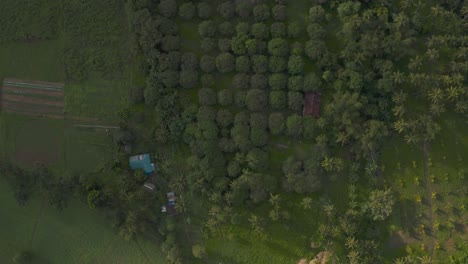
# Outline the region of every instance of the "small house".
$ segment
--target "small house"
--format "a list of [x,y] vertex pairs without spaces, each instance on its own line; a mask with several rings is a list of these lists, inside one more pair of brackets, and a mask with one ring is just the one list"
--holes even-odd
[[319,117],[320,112],[321,96],[319,93],[306,93],[304,97],[303,117],[304,116],[309,115],[315,117],[315,118]]
[[141,169],[143,170],[145,174],[149,174],[153,173],[155,168],[154,163],[152,163],[150,158],[150,154],[142,154],[138,155],[132,156],[129,159],[129,164],[131,169],[134,170]]

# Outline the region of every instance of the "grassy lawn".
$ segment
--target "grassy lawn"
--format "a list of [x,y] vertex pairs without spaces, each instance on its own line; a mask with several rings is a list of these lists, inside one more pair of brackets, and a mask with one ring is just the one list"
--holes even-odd
[[4,181],[0,178],[0,197],[2,201],[2,217],[0,221],[0,232],[5,239],[0,239],[0,263],[10,263],[13,256],[19,250],[32,250],[37,257],[37,263],[160,263],[164,263],[164,258],[158,247],[154,246],[153,242],[144,240],[132,241],[124,241],[100,214],[87,208],[83,203],[74,200],[62,211],[57,211],[37,198],[30,200],[26,206],[18,206],[12,192]]

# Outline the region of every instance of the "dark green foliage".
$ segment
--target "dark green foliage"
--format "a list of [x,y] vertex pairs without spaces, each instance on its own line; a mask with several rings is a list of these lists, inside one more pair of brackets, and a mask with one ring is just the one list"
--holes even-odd
[[253,146],[262,147],[260,146],[265,146],[268,142],[268,134],[266,130],[265,129],[255,128],[251,128],[250,135],[250,139],[252,143]]
[[267,106],[268,102],[268,97],[265,91],[264,90],[256,89],[252,89],[247,92],[246,103],[247,108],[252,111],[262,111]]
[[232,91],[228,89],[224,89],[218,92],[218,103],[223,106],[229,106],[232,104],[233,98]]
[[250,89],[250,76],[247,74],[241,73],[235,75],[233,81],[233,87],[238,90],[242,90]]
[[198,111],[197,116],[197,120],[200,122],[210,121],[214,121],[216,119],[217,113],[215,109],[211,107],[207,106],[201,106]]
[[235,7],[233,2],[231,1],[225,1],[218,6],[218,12],[224,19],[228,20],[232,18],[234,16],[235,12]]
[[235,116],[234,123],[236,126],[243,125],[248,126],[250,122],[250,116],[248,112],[249,111],[244,111],[237,113]]
[[256,112],[257,113],[253,113],[250,115],[250,119],[249,123],[252,128],[267,129],[268,123],[267,117],[262,113]]
[[288,107],[293,111],[298,112],[302,110],[303,104],[303,96],[301,93],[297,92],[290,92],[292,91],[288,92]]
[[296,22],[293,22],[288,24],[288,36],[291,38],[297,38],[301,35],[302,31],[302,28],[300,24]]
[[263,73],[267,72],[268,68],[268,59],[266,56],[262,55],[254,55],[252,56],[251,57],[251,64],[252,68],[255,73]]
[[269,33],[268,26],[264,23],[256,23],[252,25],[251,32],[252,36],[256,38],[261,40],[265,40],[269,38]]
[[245,19],[246,18],[250,17],[252,8],[252,4],[248,1],[236,1],[236,7],[235,7],[237,15],[240,17]]
[[206,53],[208,53],[212,51],[216,48],[216,43],[215,39],[211,38],[203,38],[200,45],[202,50]]
[[227,52],[231,51],[231,40],[227,38],[221,38],[223,39],[219,39],[218,44],[218,49],[222,52]]
[[248,73],[250,70],[250,60],[248,56],[238,56],[236,59],[236,71],[239,72],[244,73]]
[[169,88],[173,88],[177,86],[179,82],[179,72],[177,71],[172,70],[168,70],[160,73],[161,80],[164,85]]
[[235,31],[234,27],[231,22],[227,21],[225,21],[218,25],[218,31],[222,36],[227,37],[231,37],[234,35]]
[[325,43],[326,42],[324,42],[320,40],[309,40],[311,41],[307,41],[305,45],[305,53],[310,59],[315,61],[319,59],[321,55],[323,55],[327,50]]
[[228,163],[227,170],[228,176],[232,178],[236,177],[240,174],[242,169],[238,161],[233,160]]
[[163,38],[161,44],[161,49],[167,52],[171,51],[175,51],[180,49],[180,37],[178,36],[167,36]]
[[235,104],[238,108],[244,108],[246,105],[246,99],[247,93],[248,92],[239,90],[240,91],[236,91],[235,94],[234,98]]
[[278,5],[280,4],[276,5],[272,8],[272,15],[275,20],[279,21],[283,21],[286,19],[287,13],[287,7],[284,5]]
[[228,153],[234,152],[237,148],[236,143],[231,139],[227,137],[223,137],[219,139],[219,141],[218,145],[221,151]]
[[304,83],[303,88],[305,92],[317,92],[321,90],[321,86],[322,82],[320,77],[319,77],[314,73],[310,73],[306,75],[304,79]]
[[179,83],[183,88],[193,88],[197,86],[198,84],[198,72],[193,70],[184,70],[180,72],[180,76]]
[[192,53],[184,53],[181,58],[181,70],[187,70],[194,71],[198,69],[198,59],[196,55]]
[[215,36],[216,34],[216,24],[211,20],[205,20],[200,23],[198,27],[198,31],[200,35],[201,36],[205,38],[211,38]]
[[307,32],[311,40],[320,40],[324,38],[326,33],[324,28],[319,24],[315,23],[312,23],[307,26]]
[[[310,8],[309,13],[309,21],[314,23],[314,22],[318,23],[323,22],[323,21],[325,18],[325,11],[321,5],[317,5]],[[338,9],[339,11],[339,8]]]
[[291,91],[301,91],[303,90],[304,80],[303,76],[299,75],[297,76],[291,76],[288,80],[288,90]]
[[209,88],[214,86],[215,82],[213,75],[209,74],[203,74],[201,78],[201,83],[203,87],[205,87]]
[[233,38],[231,42],[231,48],[234,54],[238,55],[242,55],[246,53],[246,44],[245,44],[248,39],[248,36],[245,34],[239,34]]
[[216,61],[216,65],[219,72],[224,73],[228,73],[233,71],[235,67],[235,60],[233,55],[229,53],[225,52],[217,56]]
[[248,125],[236,125],[232,128],[231,132],[231,136],[234,141],[238,147],[241,151],[245,151],[249,150],[252,146],[252,144],[250,140],[250,129]]
[[200,60],[200,66],[201,70],[207,73],[210,73],[216,70],[216,60],[214,57],[207,55],[203,55],[201,59]]
[[286,37],[287,33],[287,29],[285,24],[281,22],[276,22],[272,24],[270,28],[271,36],[273,38],[282,38]]
[[282,135],[285,129],[285,119],[283,114],[281,113],[271,113],[269,117],[268,124],[269,129],[271,134],[276,135]]
[[269,96],[270,106],[274,109],[281,110],[287,107],[287,103],[288,103],[287,99],[287,95],[286,92],[280,91],[274,91],[270,92],[270,98]]
[[203,88],[199,90],[198,95],[199,100],[200,104],[205,105],[211,105],[216,104],[217,100],[217,96],[215,91],[213,89],[209,88]]
[[279,73],[275,73],[275,74],[270,75],[269,80],[268,82],[271,89],[274,90],[286,90],[288,82],[288,78],[287,75]]
[[303,125],[303,137],[306,139],[313,139],[316,137],[315,130],[316,125],[315,124],[315,118],[311,116],[304,116],[302,121]]
[[292,137],[298,138],[301,137],[303,132],[302,117],[296,114],[292,114],[294,115],[289,116],[286,121],[287,134]]
[[181,56],[180,52],[176,51],[173,51],[168,53],[164,53],[159,56],[159,69],[163,71],[168,70],[172,70],[176,71],[179,70],[181,60]]
[[250,27],[248,23],[244,22],[239,22],[236,26],[236,33],[239,35],[248,35],[250,31]]
[[255,171],[262,171],[268,168],[269,156],[267,152],[259,148],[255,148],[251,150],[250,150],[246,156],[246,160],[249,167],[251,169]]
[[303,57],[298,55],[294,55],[289,57],[288,66],[288,70],[290,74],[295,75],[302,74],[304,69],[304,62],[302,58]]
[[211,17],[213,12],[212,6],[206,2],[201,2],[197,5],[198,15],[200,19],[207,19]]
[[289,52],[289,46],[286,40],[281,38],[274,38],[268,42],[268,50],[271,55],[276,56],[287,56]]
[[369,212],[371,220],[379,220],[381,221],[386,219],[392,212],[394,203],[394,199],[389,189],[385,190],[375,190],[370,193],[369,201],[364,205],[365,210]]
[[161,0],[158,7],[159,7],[158,9],[161,15],[162,15],[169,18],[175,17],[177,13],[177,4],[176,0]]
[[255,74],[251,76],[250,81],[250,88],[253,89],[262,89],[262,90],[267,88],[268,81],[267,77],[263,74]]
[[216,139],[219,131],[217,126],[215,122],[213,121],[204,121],[200,122],[200,121],[196,124],[198,124],[199,131],[201,132],[204,139],[208,140],[212,140]]
[[283,182],[283,186],[286,191],[291,192],[293,191],[299,193],[310,193],[318,190],[321,186],[320,179],[322,172],[321,173],[320,156],[316,148],[313,149],[314,154],[312,154],[310,159],[303,161],[297,160],[293,157],[290,157],[284,161],[282,168],[285,178]]
[[180,5],[179,10],[179,16],[185,20],[189,20],[193,18],[195,15],[196,9],[195,5],[191,2],[187,2]]
[[229,110],[225,109],[220,109],[219,111],[218,109],[216,120],[219,126],[222,127],[226,127],[230,126],[233,122],[233,116],[231,112]]
[[264,21],[270,18],[270,10],[267,4],[260,4],[260,5],[256,5],[253,9],[253,14],[256,21]]
[[144,92],[145,88],[142,86],[134,86],[129,90],[129,94],[130,102],[134,104],[138,104],[144,102]]
[[177,35],[178,31],[178,26],[176,22],[172,19],[167,18],[163,17],[157,17],[159,18],[155,21],[158,26],[159,31],[164,35]]
[[287,61],[284,57],[272,56],[270,56],[269,61],[269,71],[273,73],[279,73],[285,71],[287,67],[288,62]]

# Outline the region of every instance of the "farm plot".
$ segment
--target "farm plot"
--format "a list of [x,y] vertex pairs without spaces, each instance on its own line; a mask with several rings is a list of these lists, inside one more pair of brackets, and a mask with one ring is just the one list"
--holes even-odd
[[64,99],[63,83],[54,83],[39,81],[31,81],[16,79],[10,79],[8,78],[3,80],[3,85],[1,91],[1,110],[5,112],[34,116],[41,116],[58,119],[63,119],[64,113]]

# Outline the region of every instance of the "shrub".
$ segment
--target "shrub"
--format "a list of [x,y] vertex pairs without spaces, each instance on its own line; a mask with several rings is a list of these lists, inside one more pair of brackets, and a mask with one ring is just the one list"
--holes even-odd
[[302,58],[303,57],[298,55],[294,55],[289,57],[288,66],[288,70],[290,74],[295,75],[302,74],[302,73],[304,69],[304,62]]
[[179,72],[177,71],[172,70],[169,70],[161,72],[160,76],[161,78],[161,82],[167,87],[171,88],[176,87],[179,82]]
[[251,14],[252,4],[248,1],[236,1],[236,12],[238,16],[245,19],[245,18],[249,18]]
[[287,67],[287,60],[283,57],[274,56],[270,56],[269,63],[269,71],[273,73],[277,73],[285,71]]
[[[324,21],[325,17],[325,11],[321,5],[317,5],[312,7],[309,9],[309,21],[315,23],[313,22],[319,23]],[[341,8],[338,8],[338,12],[340,9]]]
[[166,17],[171,18],[177,15],[177,4],[176,0],[161,0],[159,4],[159,10],[160,14]]
[[198,15],[200,19],[207,19],[211,17],[212,15],[212,9],[211,4],[209,4],[205,2],[202,2],[197,5],[198,13]]
[[288,104],[289,108],[293,111],[298,112],[302,110],[303,102],[303,96],[301,93],[297,92],[288,92]]
[[270,94],[269,101],[270,99],[270,105],[273,109],[280,110],[286,108],[287,104],[287,97],[286,92],[282,91],[271,91]]
[[320,77],[319,77],[314,73],[310,73],[306,75],[304,79],[304,83],[303,88],[305,92],[316,92],[321,90],[321,86],[322,82]]
[[208,53],[212,51],[216,48],[216,43],[215,39],[211,38],[203,38],[201,42],[201,49],[206,53]]
[[227,20],[232,19],[235,13],[235,7],[233,2],[229,1],[225,1],[218,6],[218,13],[225,19]]
[[162,50],[167,52],[179,50],[180,48],[180,37],[178,36],[167,36],[163,38],[161,42],[161,48]]
[[315,61],[317,60],[326,53],[327,50],[325,42],[320,40],[309,40],[311,41],[307,41],[305,45],[305,53],[310,59]]
[[269,31],[267,25],[263,23],[256,23],[252,25],[251,32],[252,36],[257,39],[264,40],[268,39],[269,37]]
[[164,54],[164,53],[160,55],[159,63],[159,67],[162,71],[169,70],[179,70],[181,58],[181,53],[177,51],[173,51],[166,54]]
[[192,53],[184,53],[181,58],[181,69],[184,70],[197,70],[198,68],[198,59],[196,55]]
[[288,82],[288,79],[287,75],[280,73],[276,73],[269,76],[269,86],[270,86],[272,90],[285,90],[287,86]]
[[209,74],[205,74],[201,76],[201,83],[203,87],[208,87],[206,88],[213,87],[215,83],[215,81],[213,75]]
[[195,6],[192,2],[188,2],[180,5],[179,10],[179,15],[182,19],[187,20],[189,20],[193,18],[195,14],[196,10]]
[[303,84],[304,80],[303,76],[291,76],[288,80],[288,90],[293,91],[302,91],[303,89]]
[[217,97],[216,93],[213,89],[209,88],[203,88],[199,90],[198,95],[199,101],[201,105],[207,105],[207,106],[216,104],[217,100]]
[[202,259],[205,257],[206,257],[206,250],[205,246],[204,246],[197,244],[192,247],[192,253],[195,258]]
[[253,113],[250,115],[250,119],[249,123],[252,128],[266,129],[268,125],[268,121],[265,115],[257,112],[258,113]]
[[249,110],[254,111],[262,111],[267,105],[268,101],[268,97],[265,91],[264,90],[256,89],[252,89],[247,92],[246,101],[246,105]]
[[207,73],[209,73],[213,72],[216,68],[216,61],[214,57],[208,55],[204,55],[201,59],[200,62],[200,66],[201,70]]
[[264,74],[255,74],[251,76],[250,81],[250,88],[253,89],[262,89],[262,90],[267,88],[268,79],[267,78]]
[[308,35],[311,40],[320,40],[324,38],[326,33],[325,29],[319,24],[315,23],[312,23],[307,26],[307,31]]
[[282,135],[283,131],[284,133],[285,125],[285,119],[282,113],[271,113],[269,119],[269,128],[270,132],[274,135]]
[[267,130],[256,128],[251,128],[250,133],[250,138],[252,145],[259,147],[266,145],[268,141],[268,133],[265,131]]
[[253,9],[253,13],[255,21],[264,21],[270,18],[270,13],[268,5],[264,4],[259,4],[261,5],[256,5]]
[[248,40],[248,36],[244,34],[239,34],[233,38],[231,42],[231,48],[234,54],[238,55],[242,55],[246,53],[246,46],[245,42]]
[[251,55],[252,70],[256,73],[263,73],[267,72],[268,68],[268,59],[266,56],[262,55],[253,55],[252,57]]
[[276,22],[271,25],[270,30],[272,38],[282,38],[286,37],[287,30],[285,24],[281,22]]
[[235,31],[235,30],[231,22],[227,21],[223,21],[218,27],[218,31],[222,36],[227,37],[231,37],[234,35]]
[[269,157],[268,153],[267,152],[263,150],[258,148],[253,148],[255,149],[250,150],[246,156],[247,163],[250,168],[255,171],[259,171],[264,170],[268,167]]
[[236,106],[239,108],[244,108],[246,105],[246,96],[247,92],[245,91],[240,90],[235,92],[235,98],[234,98]]
[[180,76],[179,83],[183,88],[193,88],[197,86],[198,82],[198,72],[193,70],[184,70],[180,72]]
[[201,36],[205,38],[210,38],[215,36],[216,32],[216,24],[211,20],[205,20],[200,23],[198,27],[198,31],[200,35]]
[[216,110],[212,107],[206,106],[202,106],[198,109],[197,116],[197,121],[201,122],[210,121],[215,121],[217,114]]
[[293,114],[287,118],[286,125],[288,135],[294,137],[299,138],[302,134],[303,129],[302,124],[302,117],[296,114]]
[[219,111],[218,109],[216,120],[219,126],[222,127],[229,127],[233,122],[233,115],[229,110],[225,109],[220,109]]
[[247,74],[241,73],[235,75],[233,81],[233,87],[236,89],[241,90],[245,90],[250,88],[250,76]]
[[286,40],[281,38],[274,38],[268,42],[268,50],[271,55],[276,56],[287,56],[289,52],[289,48],[288,44]]
[[250,28],[249,24],[245,22],[239,22],[236,26],[236,32],[238,35],[242,34],[247,35],[249,34]]
[[219,39],[218,44],[218,49],[222,52],[229,52],[231,49],[231,40],[227,38],[221,38],[223,39]]
[[275,5],[272,9],[272,15],[275,20],[279,21],[283,21],[286,19],[287,13],[287,9],[285,5]]
[[250,60],[248,56],[240,56],[236,58],[236,71],[239,72],[246,73],[250,71]]
[[302,28],[300,24],[296,22],[293,22],[288,25],[288,34],[290,38],[297,38],[301,35],[302,31]]
[[235,60],[232,54],[225,52],[217,56],[216,61],[216,65],[219,72],[224,73],[228,73],[233,71],[235,66]]
[[218,92],[218,103],[223,106],[227,106],[231,105],[233,100],[233,96],[231,90],[227,89],[224,89]]

